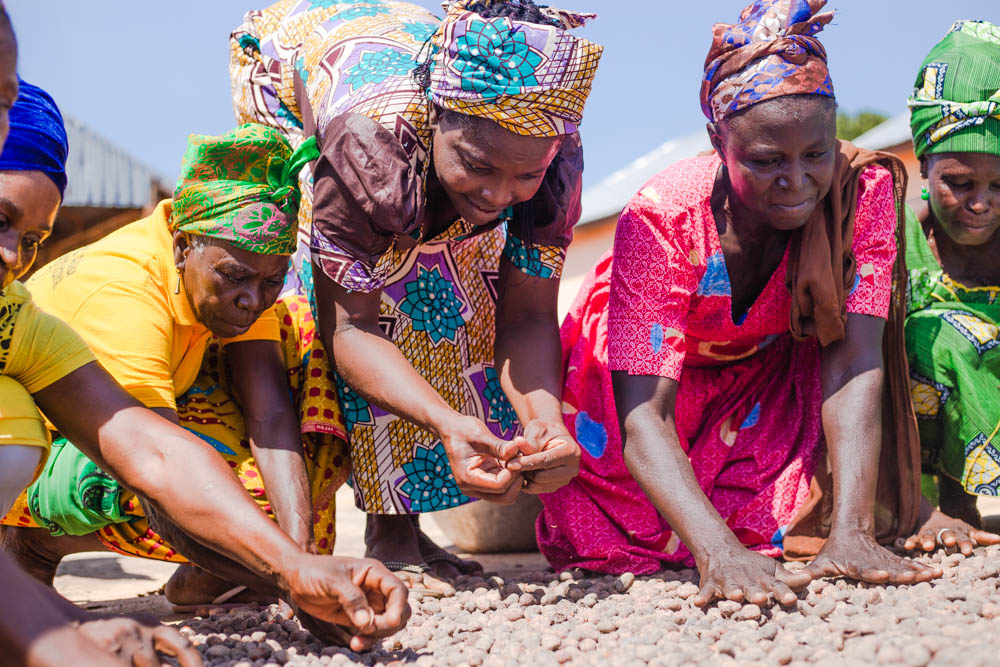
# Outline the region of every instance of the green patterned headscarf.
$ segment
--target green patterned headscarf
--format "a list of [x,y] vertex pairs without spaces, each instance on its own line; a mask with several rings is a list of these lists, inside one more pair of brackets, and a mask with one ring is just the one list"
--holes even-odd
[[954,24],[946,36],[933,48],[925,59],[908,102],[911,112],[911,128],[917,158],[929,153],[964,152],[1000,154],[1000,27],[985,21],[959,21]]
[[310,137],[295,151],[277,130],[258,124],[245,124],[221,136],[190,135],[173,201],[169,229],[227,241],[242,249],[261,254],[290,256],[296,249],[297,214],[300,197],[297,174],[309,162],[319,156],[315,137]]

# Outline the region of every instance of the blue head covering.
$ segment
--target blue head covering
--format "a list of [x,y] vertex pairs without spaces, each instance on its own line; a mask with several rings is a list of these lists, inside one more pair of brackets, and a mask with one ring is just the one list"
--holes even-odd
[[49,94],[40,88],[19,79],[19,96],[9,112],[10,131],[0,158],[0,170],[42,171],[56,184],[62,198],[67,182],[65,167],[68,153],[68,142],[62,116],[56,104]]

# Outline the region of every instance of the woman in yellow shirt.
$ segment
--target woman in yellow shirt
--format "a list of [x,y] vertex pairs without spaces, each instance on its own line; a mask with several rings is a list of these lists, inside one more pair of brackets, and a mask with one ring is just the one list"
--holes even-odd
[[[51,581],[53,565],[64,554],[121,538],[120,525],[135,530],[145,506],[182,546],[181,551],[211,570],[219,562],[225,576],[269,596],[284,597],[300,607],[300,617],[323,638],[345,641],[357,650],[402,627],[408,615],[405,587],[381,566],[370,561],[319,556],[266,518],[234,478],[233,469],[244,472],[235,450],[226,461],[206,445],[241,448],[245,466],[253,466],[248,453],[275,413],[291,412],[294,434],[299,433],[281,364],[279,396],[261,417],[247,419],[250,442],[194,436],[169,421],[184,423],[185,409],[153,408],[171,421],[146,410],[111,377],[131,360],[166,355],[167,367],[175,375],[192,349],[202,355],[213,343],[196,325],[234,339],[268,323],[259,316],[272,306],[289,258],[282,252],[298,194],[281,183],[293,181],[296,161],[308,158],[262,128],[245,126],[222,137],[193,137],[176,201],[119,233],[124,245],[105,244],[101,260],[87,248],[47,267],[32,283],[49,282],[40,292],[79,319],[92,300],[61,288],[130,258],[147,269],[146,279],[124,272],[119,283],[132,297],[101,313],[115,317],[115,331],[80,329],[91,338],[108,373],[64,323],[33,305],[25,288],[13,280],[31,267],[36,245],[48,235],[60,200],[31,174],[15,179],[0,171],[0,273],[5,287],[0,308],[13,312],[8,327],[0,327],[3,373],[14,385],[15,402],[3,395],[0,433],[13,432],[18,443],[45,450],[49,436],[35,403],[61,434],[31,491],[32,509],[20,498],[7,523],[31,524],[33,516],[62,537],[32,527],[3,528],[3,547],[37,578]],[[212,399],[196,411],[207,426],[243,427],[236,404],[195,378],[187,383]],[[161,304],[165,295],[180,323],[161,330],[167,343],[128,332],[136,321],[161,324],[149,303]],[[272,319],[272,334],[256,334],[255,365],[273,371],[278,324]],[[239,394],[245,407],[275,396],[256,385]],[[149,529],[142,539],[120,544],[122,552],[150,541],[167,554],[171,549]],[[160,288],[168,260],[171,265],[172,289]],[[105,285],[91,277],[89,297],[100,295]],[[240,390],[243,370],[233,363],[233,386]],[[151,403],[155,394],[142,394],[148,385],[132,387]],[[10,561],[0,560],[0,577],[6,578]],[[104,521],[99,537],[85,529]],[[317,623],[317,619],[346,627],[346,631]],[[296,496],[286,505],[301,513]],[[107,523],[108,516],[121,518],[126,524]],[[220,369],[219,386],[230,386]],[[61,489],[53,484],[60,479],[71,482]],[[20,405],[24,414],[6,412]],[[262,161],[273,169],[256,170]],[[67,480],[74,470],[85,475]]]

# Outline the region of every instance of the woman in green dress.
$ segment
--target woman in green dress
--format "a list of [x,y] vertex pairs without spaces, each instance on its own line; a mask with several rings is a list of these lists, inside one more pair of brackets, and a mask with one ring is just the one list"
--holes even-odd
[[976,503],[977,495],[1000,495],[1000,262],[996,261],[1000,251],[1000,27],[984,21],[958,21],[925,58],[909,101],[915,152],[927,183],[922,195],[927,204],[918,212],[907,209],[907,266],[909,270],[909,312],[905,327],[913,398],[919,423],[925,476],[924,494],[930,501],[937,497],[939,509],[933,510],[917,534],[907,540],[906,548],[932,551],[940,546],[956,548],[969,555],[975,545],[1000,543],[999,535],[984,531]]

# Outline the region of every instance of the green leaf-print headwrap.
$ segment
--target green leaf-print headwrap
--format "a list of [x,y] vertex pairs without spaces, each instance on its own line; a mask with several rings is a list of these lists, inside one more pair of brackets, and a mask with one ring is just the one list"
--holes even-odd
[[948,33],[929,53],[921,67],[913,92],[908,102],[911,112],[911,128],[917,158],[929,153],[970,152],[1000,155],[1000,27],[985,21],[959,21],[954,24]]
[[290,256],[296,249],[297,217],[299,201],[298,174],[305,164],[319,157],[316,139],[312,136],[294,151],[286,139],[277,130],[258,124],[245,124],[221,136],[190,135],[173,201],[170,230],[225,240],[242,249],[261,254]]

